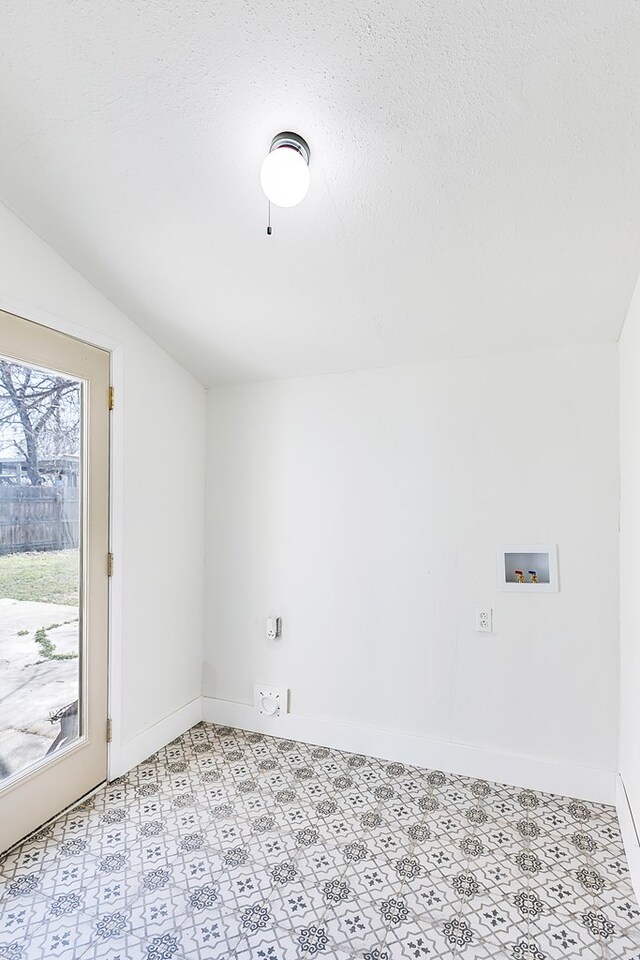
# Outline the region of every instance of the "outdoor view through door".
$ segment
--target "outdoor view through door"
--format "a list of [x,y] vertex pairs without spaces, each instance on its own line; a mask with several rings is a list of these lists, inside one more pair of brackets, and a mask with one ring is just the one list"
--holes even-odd
[[80,671],[80,496],[82,384],[75,379],[0,358],[0,661],[0,781],[21,772],[77,738],[79,729]]
[[0,853],[106,778],[108,474],[108,403],[109,357],[106,352],[28,321],[0,312]]

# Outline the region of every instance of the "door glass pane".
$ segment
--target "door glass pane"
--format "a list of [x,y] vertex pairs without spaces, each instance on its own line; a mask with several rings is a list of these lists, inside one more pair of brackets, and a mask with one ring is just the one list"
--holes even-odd
[[82,381],[0,357],[0,785],[41,763],[79,738],[81,655],[80,606]]

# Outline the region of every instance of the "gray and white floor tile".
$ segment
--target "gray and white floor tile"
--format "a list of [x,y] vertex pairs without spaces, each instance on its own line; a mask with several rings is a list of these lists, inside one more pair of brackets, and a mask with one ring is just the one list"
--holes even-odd
[[202,723],[0,860],[0,960],[26,960],[54,957],[63,960],[306,960],[325,957],[340,960],[436,960],[640,960],[640,910],[633,894],[614,808]]

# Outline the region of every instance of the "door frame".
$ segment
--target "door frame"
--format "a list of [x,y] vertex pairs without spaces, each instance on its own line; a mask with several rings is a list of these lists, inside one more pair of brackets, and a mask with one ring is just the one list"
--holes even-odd
[[110,356],[110,383],[114,390],[115,400],[110,416],[109,483],[109,548],[114,557],[113,575],[109,578],[108,601],[108,715],[112,722],[112,739],[107,745],[107,779],[111,780],[125,772],[122,765],[122,627],[123,595],[122,562],[123,550],[123,467],[124,463],[123,428],[123,383],[124,347],[121,341],[93,329],[62,318],[34,306],[3,296],[0,292],[0,310],[67,335],[109,352]]

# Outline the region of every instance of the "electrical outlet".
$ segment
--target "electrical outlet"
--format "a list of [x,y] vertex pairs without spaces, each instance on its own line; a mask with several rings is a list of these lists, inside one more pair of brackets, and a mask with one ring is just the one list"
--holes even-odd
[[478,606],[476,609],[476,621],[475,632],[493,632],[492,615],[492,608],[488,606]]

